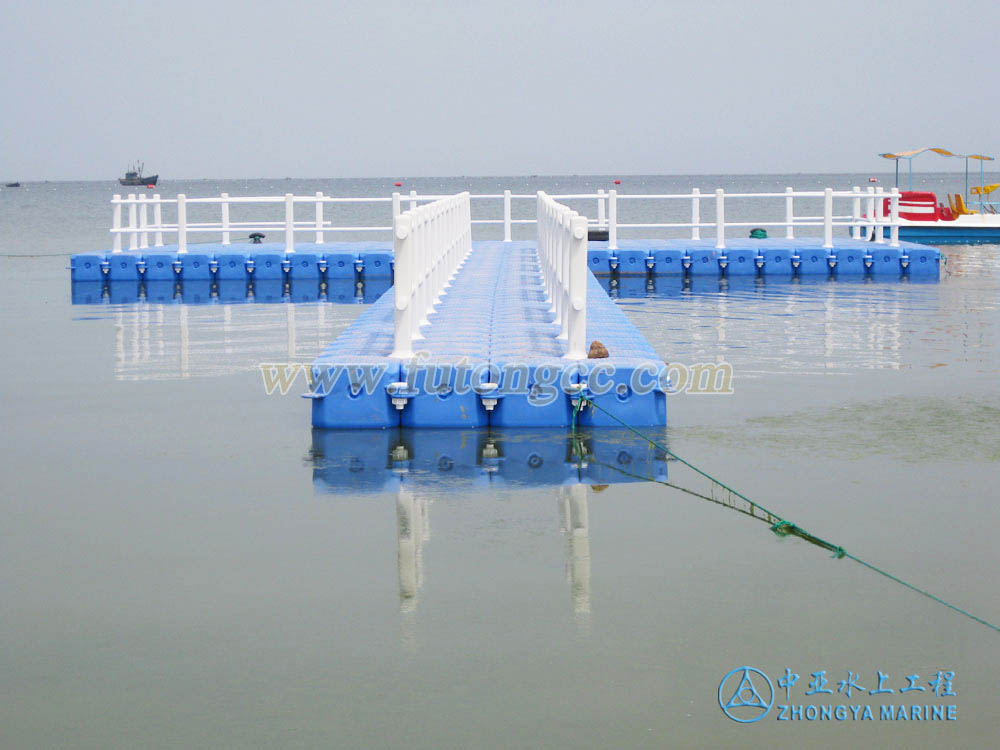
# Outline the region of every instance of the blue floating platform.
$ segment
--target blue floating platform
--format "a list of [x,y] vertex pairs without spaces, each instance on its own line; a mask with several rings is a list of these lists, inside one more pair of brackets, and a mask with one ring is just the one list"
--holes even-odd
[[[588,266],[594,274],[619,276],[639,296],[642,286],[638,279],[663,276],[735,278],[740,277],[762,277],[774,282],[800,276],[836,278],[872,275],[884,280],[915,274],[928,277],[939,274],[942,255],[939,249],[902,240],[899,247],[848,238],[836,238],[832,249],[823,247],[820,238],[787,239],[783,238],[753,239],[729,238],[724,249],[716,249],[714,239],[620,240],[618,249],[609,249],[607,242],[590,242],[588,250]],[[266,280],[348,282],[392,279],[393,265],[392,245],[388,242],[361,241],[298,245],[295,253],[286,253],[281,243],[223,245],[207,243],[189,246],[188,253],[179,253],[175,245],[116,253],[110,251],[81,253],[71,256],[71,277],[73,281],[192,280]]]
[[[442,482],[457,479],[494,486],[531,487],[582,484],[598,485],[668,480],[668,455],[624,429],[579,430],[574,433],[557,429],[504,429],[448,430],[395,428],[384,430],[312,430],[313,483],[320,493],[375,493],[395,490],[403,480],[411,490],[439,491]],[[650,437],[666,443],[666,430],[653,430]]]
[[[423,428],[566,427],[572,424],[575,396],[582,391],[591,399],[638,426],[666,426],[666,365],[590,273],[587,279],[587,341],[602,340],[610,351],[610,358],[583,361],[565,358],[566,342],[560,338],[543,289],[539,262],[534,242],[476,242],[414,345],[416,356],[409,360],[392,359],[394,289],[390,289],[336,339],[313,363],[312,418],[314,427],[332,429],[415,427]],[[579,422],[585,426],[605,426],[607,418],[589,406],[580,413]]]
[[836,238],[832,249],[824,247],[820,238],[789,239],[785,238],[750,239],[727,238],[725,249],[716,249],[714,237],[709,239],[619,240],[617,249],[608,249],[608,242],[591,242],[588,247],[588,266],[594,274],[624,277],[643,274],[642,268],[652,277],[678,275],[689,277],[762,277],[772,281],[806,276],[836,278],[840,276],[872,275],[884,279],[916,273],[926,276],[940,272],[941,252],[936,248],[902,240],[898,248],[890,248],[888,243],[877,243],[849,238]]

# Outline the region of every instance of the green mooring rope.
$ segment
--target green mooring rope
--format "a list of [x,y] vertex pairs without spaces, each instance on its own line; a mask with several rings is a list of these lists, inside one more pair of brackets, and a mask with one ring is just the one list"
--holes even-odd
[[1000,627],[896,576],[854,555],[845,551],[843,547],[811,534],[799,526],[746,496],[712,476],[622,420],[590,399],[580,395],[576,400],[572,417],[572,432],[577,434],[579,413],[588,405],[600,411],[637,436],[720,487],[754,507],[759,508],[777,521],[769,528],[779,536],[793,535],[830,551],[836,559],[847,558],[880,575],[963,615],[995,631],[1000,632]]

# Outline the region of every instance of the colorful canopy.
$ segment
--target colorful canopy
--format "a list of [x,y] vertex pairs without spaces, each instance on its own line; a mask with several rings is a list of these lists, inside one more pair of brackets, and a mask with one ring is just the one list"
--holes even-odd
[[985,155],[975,154],[959,154],[940,147],[926,147],[918,149],[893,153],[883,153],[879,155],[883,158],[890,159],[911,159],[919,154],[927,151],[931,151],[943,156],[970,159],[975,159],[983,161],[994,160],[994,157]]
[[984,167],[983,162],[995,160],[992,156],[977,154],[958,154],[946,149],[938,147],[926,147],[918,149],[893,153],[883,153],[879,155],[883,158],[895,160],[896,186],[899,186],[899,159],[907,160],[909,167],[909,190],[913,187],[912,171],[913,165],[913,158],[924,152],[931,151],[943,156],[961,158],[965,159],[965,194],[969,193],[968,180],[969,159],[980,160],[980,181],[982,186],[984,179]]

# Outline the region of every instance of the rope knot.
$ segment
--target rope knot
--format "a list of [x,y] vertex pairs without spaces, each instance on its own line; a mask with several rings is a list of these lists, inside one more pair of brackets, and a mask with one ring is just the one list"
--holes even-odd
[[770,527],[771,531],[781,536],[786,536],[797,530],[799,528],[793,523],[786,520],[780,520]]

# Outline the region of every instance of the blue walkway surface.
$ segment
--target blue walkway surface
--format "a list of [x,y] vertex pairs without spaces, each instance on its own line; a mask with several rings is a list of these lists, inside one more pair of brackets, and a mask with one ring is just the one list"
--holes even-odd
[[[574,398],[585,383],[587,396],[632,425],[666,425],[666,366],[591,274],[588,278],[587,340],[600,340],[609,350],[610,358],[580,361],[564,359],[567,344],[560,339],[543,289],[539,263],[534,242],[477,242],[422,331],[424,338],[413,343],[416,356],[411,360],[392,359],[394,292],[391,288],[320,355],[313,365],[313,426],[328,428],[452,427],[567,427],[572,421]],[[581,426],[601,426],[615,423],[600,412],[588,407],[580,415]]]

